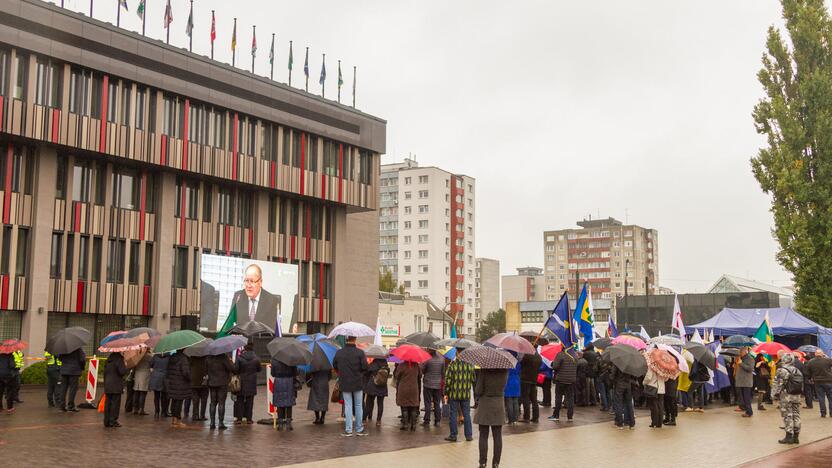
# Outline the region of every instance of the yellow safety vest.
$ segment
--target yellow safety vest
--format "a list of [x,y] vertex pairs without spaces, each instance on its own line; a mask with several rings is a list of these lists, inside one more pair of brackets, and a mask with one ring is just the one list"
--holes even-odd
[[57,365],[58,367],[62,366],[62,363],[57,357],[46,351],[44,353],[44,357],[46,360],[48,366],[53,366]]
[[24,366],[24,360],[22,351],[14,351],[13,354],[16,369],[22,369]]

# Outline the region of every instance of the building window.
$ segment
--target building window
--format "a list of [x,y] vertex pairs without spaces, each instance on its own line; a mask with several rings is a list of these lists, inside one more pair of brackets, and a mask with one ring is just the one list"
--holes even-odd
[[411,257],[411,251],[404,251],[404,259],[410,259]]
[[73,174],[73,196],[71,200],[81,202],[89,202],[90,188],[91,184],[92,172],[91,163],[84,161],[78,161],[74,163]]
[[[33,158],[28,148],[21,146],[14,146],[11,156],[11,188],[12,192],[20,193],[22,188],[28,194],[32,194],[33,164]],[[7,162],[6,158],[8,153],[5,150],[0,153],[0,181],[6,181]],[[24,151],[28,152],[24,158]]]
[[91,281],[97,282],[100,281],[101,262],[102,254],[102,244],[103,242],[101,237],[94,237],[93,240],[92,256],[91,267]]
[[418,208],[420,214],[428,213],[429,209],[429,205],[419,205]]
[[16,265],[15,272],[17,276],[26,276],[27,272],[28,246],[29,232],[27,228],[18,227],[18,239],[16,257]]
[[176,186],[176,194],[175,217],[182,218],[184,212],[185,218],[194,220],[198,219],[198,209],[199,191],[198,182],[184,180],[177,177]]
[[197,289],[198,285],[199,275],[199,248],[193,248],[192,267],[192,289]]
[[420,184],[424,184],[428,183],[428,175],[422,175],[420,176],[419,177],[419,182]]
[[137,86],[136,91],[136,102],[135,123],[135,127],[140,130],[145,129],[144,118],[145,120],[145,103],[147,95],[147,89],[142,86]]
[[9,61],[10,53],[6,50],[0,49],[0,96],[5,96],[8,88],[10,71],[9,68]]
[[292,166],[297,168],[301,168],[301,136],[300,132],[292,131]]
[[53,233],[52,238],[51,252],[50,269],[50,278],[61,279],[61,274],[63,242],[63,233]]
[[277,206],[277,197],[272,194],[269,195],[268,214],[268,232],[272,233],[276,232],[276,220],[277,212],[276,214]]
[[138,284],[139,278],[140,256],[140,242],[136,241],[132,241],[130,247],[130,256],[129,271],[128,280],[130,284]]
[[412,178],[410,177],[405,177],[404,180],[404,185],[410,185],[412,182]]
[[428,234],[418,235],[418,242],[421,244],[427,243],[428,241]]
[[425,199],[428,198],[429,194],[427,190],[420,190],[418,193],[418,197],[421,199]]
[[428,258],[428,250],[419,250],[418,253],[418,258],[422,259],[427,258]]
[[237,196],[238,205],[237,214],[237,227],[250,228],[251,226],[251,212],[252,204],[250,192],[240,191]]
[[212,185],[205,183],[203,187],[203,213],[202,222],[211,222],[212,212]]
[[2,251],[2,261],[0,261],[0,274],[7,275],[9,274],[10,259],[11,249],[11,244],[12,226],[4,226],[3,230]]
[[234,195],[231,189],[220,187],[218,191],[218,222],[222,224],[233,225],[234,203]]
[[404,268],[404,273],[408,274],[411,273],[411,266],[409,265],[405,265]]
[[101,75],[89,72],[89,80],[91,84],[88,114],[91,117],[95,119],[101,119],[102,105],[102,100],[103,80]]
[[418,268],[418,272],[421,273],[428,273],[429,269],[428,265],[419,265]]
[[173,279],[175,288],[186,288],[187,286],[188,249],[185,247],[174,247],[174,270]]
[[149,287],[152,283],[153,273],[153,244],[147,242],[145,245],[144,276],[144,284]]
[[117,120],[117,113],[118,91],[118,82],[114,79],[110,79],[108,83],[107,108],[107,121],[115,123]]
[[120,117],[119,121],[121,125],[129,126],[129,122],[131,111],[131,94],[132,86],[128,83],[122,83],[121,94],[121,102]]
[[124,209],[135,210],[139,210],[140,200],[140,181],[136,172],[132,170],[122,169],[114,169],[112,177],[113,194],[113,206]]
[[79,241],[79,250],[78,261],[79,265],[78,274],[78,280],[86,280],[88,275],[88,250],[89,236],[80,236]]
[[418,288],[421,289],[426,289],[428,286],[428,281],[426,280],[419,280],[418,283]]
[[36,72],[36,97],[35,95],[36,104],[43,106],[48,106],[54,108],[58,108],[60,104],[60,91],[62,86],[61,73],[62,66],[47,59],[38,58]]
[[418,226],[420,229],[424,229],[428,228],[428,220],[419,220],[418,225]]
[[126,241],[120,240],[110,239],[109,243],[107,265],[107,283],[123,283],[124,279],[124,259],[126,247]]
[[412,195],[411,192],[404,192],[404,199],[407,200],[411,199]]
[[21,100],[25,99],[26,95],[27,74],[28,68],[28,57],[18,52],[15,56],[16,75],[13,90],[12,97]]

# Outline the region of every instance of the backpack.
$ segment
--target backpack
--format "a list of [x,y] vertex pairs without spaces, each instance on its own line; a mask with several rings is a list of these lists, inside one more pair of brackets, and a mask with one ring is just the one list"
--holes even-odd
[[793,395],[798,395],[803,393],[804,387],[804,381],[802,373],[798,370],[794,368],[787,368],[788,376],[785,383],[785,389],[788,394]]
[[389,376],[389,368],[383,367],[373,376],[373,383],[377,386],[386,386]]

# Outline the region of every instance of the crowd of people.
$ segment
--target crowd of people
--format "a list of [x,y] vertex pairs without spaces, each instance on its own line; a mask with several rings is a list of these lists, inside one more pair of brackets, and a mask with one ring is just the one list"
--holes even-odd
[[[821,351],[796,359],[794,354],[781,352],[778,356],[753,355],[746,346],[734,355],[724,355],[731,385],[709,394],[706,385],[714,376],[706,366],[695,360],[687,371],[672,379],[648,367],[644,376],[634,376],[619,369],[590,344],[580,351],[560,351],[551,362],[542,359],[540,354],[510,352],[518,361],[511,369],[480,369],[459,359],[450,359],[430,347],[425,362],[396,362],[392,369],[386,358],[368,359],[351,336],[332,358],[332,369],[305,372],[272,358],[274,423],[278,431],[292,431],[298,391],[308,386],[307,410],[314,412],[314,425],[323,425],[331,403],[340,403],[345,437],[368,435],[366,424],[380,426],[391,384],[395,389],[401,431],[415,431],[418,424],[439,426],[443,418],[448,420],[447,442],[474,441],[473,424],[479,427],[480,466],[487,465],[489,437],[493,440],[492,467],[500,465],[503,424],[539,423],[541,407],[553,410],[547,420],[560,423],[565,410],[565,423],[574,421],[575,407],[596,407],[613,415],[613,424],[620,429],[635,429],[635,407],[649,408],[651,429],[677,425],[678,412],[703,412],[707,406],[719,401],[734,406],[743,417],[750,417],[777,401],[784,420],[785,444],[799,443],[801,403],[810,410],[816,400],[822,419],[832,412],[832,360]],[[210,420],[210,430],[226,430],[226,396],[233,394],[233,424],[253,424],[253,405],[262,364],[250,341],[239,353],[191,357],[180,351],[162,354],[146,354],[130,369],[121,353],[111,352],[104,368],[103,426],[117,429],[122,403],[127,414],[147,416],[147,394],[153,392],[153,417],[169,418],[172,427],[183,427],[186,419],[196,422]],[[48,405],[66,412],[77,412],[76,392],[87,359],[82,349],[56,356],[46,353]],[[23,353],[0,354],[0,401],[5,394],[7,412],[12,412],[18,398]]]

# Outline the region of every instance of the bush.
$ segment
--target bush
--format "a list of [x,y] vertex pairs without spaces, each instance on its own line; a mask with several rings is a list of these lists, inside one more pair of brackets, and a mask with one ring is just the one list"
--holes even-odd
[[21,376],[22,384],[47,384],[47,365],[45,361],[40,361],[29,366],[22,371]]

